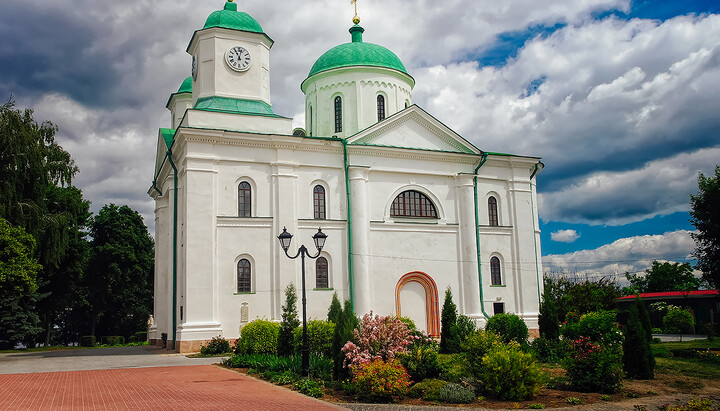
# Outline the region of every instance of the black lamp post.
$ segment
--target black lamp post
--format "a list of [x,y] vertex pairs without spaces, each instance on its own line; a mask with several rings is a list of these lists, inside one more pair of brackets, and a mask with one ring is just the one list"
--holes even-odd
[[282,233],[278,237],[281,246],[288,257],[295,260],[300,255],[302,263],[302,296],[303,318],[302,353],[302,377],[309,377],[309,348],[307,339],[306,304],[305,277],[305,258],[306,256],[312,259],[318,258],[327,238],[327,234],[323,234],[320,227],[317,233],[312,237],[318,252],[315,256],[310,255],[306,247],[302,244],[295,256],[289,256],[288,251],[293,235],[287,232],[285,226]]

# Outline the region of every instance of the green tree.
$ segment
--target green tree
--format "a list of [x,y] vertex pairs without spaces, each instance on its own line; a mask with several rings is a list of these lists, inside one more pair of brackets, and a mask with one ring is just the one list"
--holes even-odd
[[327,320],[337,324],[339,316],[342,314],[342,306],[337,295],[337,292],[334,292],[331,303],[329,307],[327,316]]
[[353,330],[358,327],[359,321],[353,310],[351,300],[346,300],[343,307],[337,317],[337,321],[334,328],[331,352],[333,356],[333,376],[336,381],[342,380],[348,377],[349,373],[348,369],[344,367],[345,356],[341,349],[347,342],[353,340]]
[[[640,298],[636,298],[635,302],[631,308],[627,324],[624,329],[623,358],[624,369],[628,377],[636,379],[653,379],[655,362],[650,346],[651,336],[648,335],[644,326],[643,315],[644,304]],[[648,310],[644,310],[646,317]]]
[[558,316],[558,311],[556,299],[552,294],[552,285],[550,284],[551,280],[545,277],[544,282],[545,285],[539,310],[539,329],[541,337],[546,339],[555,341],[559,339],[560,331],[560,322]]
[[145,330],[147,319],[152,308],[154,256],[154,245],[141,216],[127,205],[119,206],[110,204],[104,206],[92,220],[90,234],[92,238],[91,260],[86,281],[89,291],[91,318],[91,334],[106,335],[121,335],[127,338],[138,331]]
[[545,283],[545,292],[557,302],[558,320],[563,323],[568,312],[573,312],[580,315],[592,312],[612,310],[616,308],[617,300],[621,295],[619,286],[612,280],[605,278],[593,281],[576,277],[553,277],[547,276]]
[[714,176],[708,177],[701,173],[698,178],[699,193],[691,196],[690,206],[691,222],[697,230],[692,236],[696,244],[694,255],[697,259],[696,268],[703,272],[703,278],[714,288],[720,288],[720,211],[720,165],[716,165]]
[[282,307],[282,316],[278,338],[278,345],[277,350],[278,354],[288,356],[294,354],[294,342],[293,331],[301,325],[298,318],[297,303],[297,296],[295,286],[291,283],[285,288],[285,303]]
[[645,270],[645,275],[631,274],[626,272],[626,277],[637,293],[697,290],[700,285],[700,279],[696,278],[689,263],[667,262],[661,263],[657,261],[653,261],[652,266]]
[[694,316],[688,311],[680,308],[676,308],[667,312],[667,313],[663,318],[663,324],[667,333],[680,334],[680,341],[682,341],[682,335],[693,331],[694,323]]
[[33,295],[37,289],[36,276],[41,267],[34,257],[35,239],[21,228],[11,226],[4,218],[0,218],[0,349],[12,349],[17,343],[26,341],[40,331],[37,325],[38,319],[33,310]]
[[441,313],[441,332],[440,351],[443,353],[453,353],[459,351],[459,343],[452,330],[457,321],[457,310],[456,306],[452,300],[452,293],[450,287],[447,287],[445,294],[445,298]]

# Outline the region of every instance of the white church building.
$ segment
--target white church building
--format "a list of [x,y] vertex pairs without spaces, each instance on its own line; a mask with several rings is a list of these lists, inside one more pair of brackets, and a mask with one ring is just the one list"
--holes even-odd
[[[290,255],[303,243],[315,254],[312,237],[320,228],[328,237],[318,259],[305,259],[308,318],[325,318],[333,293],[352,302],[357,315],[372,312],[410,317],[424,331],[438,337],[444,291],[450,287],[459,312],[482,324],[496,312],[517,313],[532,330],[537,328],[539,297],[542,291],[540,248],[535,179],[543,164],[535,157],[483,151],[412,102],[414,80],[398,57],[385,47],[363,41],[363,30],[356,15],[348,43],[335,46],[318,58],[300,87],[305,96],[305,130],[293,129],[291,120],[272,111],[270,87],[270,54],[274,42],[254,19],[230,1],[208,17],[204,26],[193,34],[186,51],[192,56],[192,74],[168,100],[172,128],[160,128],[153,182],[148,192],[155,201],[155,263],[154,318],[149,337],[153,344],[160,344],[164,333],[169,347],[181,352],[198,351],[201,344],[218,335],[238,339],[242,326],[257,318],[280,320],[285,287],[292,282],[301,292],[301,260],[288,259],[276,238],[285,228],[294,235]],[[471,136],[474,141],[482,141],[482,134]]]

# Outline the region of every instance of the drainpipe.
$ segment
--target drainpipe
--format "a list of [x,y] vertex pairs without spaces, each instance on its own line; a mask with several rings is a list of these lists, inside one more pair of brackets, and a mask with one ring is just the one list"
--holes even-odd
[[477,185],[478,179],[477,175],[480,168],[484,165],[487,160],[488,154],[483,152],[481,161],[474,171],[474,195],[475,217],[475,228],[477,251],[477,259],[478,269],[479,285],[481,309],[482,313],[487,320],[491,317],[485,311],[482,279],[481,256],[478,209],[479,208],[478,201],[478,189]]
[[176,351],[177,308],[177,211],[178,199],[177,201],[178,180],[177,169],[172,158],[172,150],[169,148],[166,154],[173,171],[174,186],[173,197],[173,232],[172,239],[173,243],[172,252],[172,256],[173,260],[172,265],[173,284],[172,311],[172,349]]
[[162,194],[161,190],[157,187],[156,183],[156,179],[155,178],[152,182],[152,188],[157,192],[159,196],[162,196]]
[[343,150],[346,191],[347,203],[347,230],[348,252],[348,267],[350,302],[354,311],[354,275],[352,229],[352,214],[349,174],[349,166],[347,148],[347,140],[342,139]]
[[538,299],[540,303],[542,301],[541,294],[541,285],[539,271],[538,251],[537,238],[535,223],[534,203],[533,196],[532,188],[533,184],[532,181],[535,176],[544,168],[544,164],[539,161],[535,166],[534,170],[530,177],[531,199],[531,206],[533,222],[533,235],[535,251],[536,267],[536,277],[537,283]]

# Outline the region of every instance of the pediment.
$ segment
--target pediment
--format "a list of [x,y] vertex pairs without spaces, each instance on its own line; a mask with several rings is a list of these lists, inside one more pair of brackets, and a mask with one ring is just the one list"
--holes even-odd
[[158,133],[157,149],[156,153],[155,168],[155,176],[157,176],[164,161],[167,154],[168,149],[172,146],[174,138],[175,130],[171,129],[167,129],[161,128]]
[[480,154],[481,151],[451,129],[419,107],[414,105],[356,134],[348,139],[348,145],[371,145],[437,151],[441,151],[472,154]]

